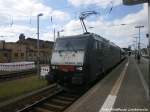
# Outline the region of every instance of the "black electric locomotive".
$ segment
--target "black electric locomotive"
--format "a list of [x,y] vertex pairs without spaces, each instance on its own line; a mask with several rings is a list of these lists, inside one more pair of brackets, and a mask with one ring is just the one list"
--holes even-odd
[[66,87],[84,87],[94,82],[98,77],[121,61],[121,49],[113,43],[112,43],[98,35],[91,33],[86,33],[80,35],[63,37],[61,38],[57,38],[52,55],[50,69],[51,69],[48,78],[51,81],[55,81],[60,85]]

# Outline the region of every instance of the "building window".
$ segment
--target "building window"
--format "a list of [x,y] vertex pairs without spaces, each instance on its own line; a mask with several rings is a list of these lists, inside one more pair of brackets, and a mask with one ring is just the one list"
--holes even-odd
[[8,57],[8,54],[6,53],[3,54],[5,55],[3,56]]
[[24,53],[21,53],[21,57],[24,57]]
[[34,52],[34,56],[36,56],[36,54],[38,53]]
[[32,55],[31,51],[29,54],[30,58]]
[[15,53],[14,56],[17,57],[18,57],[18,53]]

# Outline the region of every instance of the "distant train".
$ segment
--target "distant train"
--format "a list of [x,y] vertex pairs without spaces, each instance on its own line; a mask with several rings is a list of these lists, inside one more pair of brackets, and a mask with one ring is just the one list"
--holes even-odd
[[60,85],[64,87],[70,88],[73,87],[83,87],[88,85],[92,83],[104,73],[113,67],[118,63],[125,58],[124,54],[120,47],[116,46],[114,43],[110,42],[107,40],[98,35],[91,33],[86,33],[80,35],[63,37],[61,38],[57,38],[52,55],[50,68],[50,72],[47,78],[50,81],[55,81]]

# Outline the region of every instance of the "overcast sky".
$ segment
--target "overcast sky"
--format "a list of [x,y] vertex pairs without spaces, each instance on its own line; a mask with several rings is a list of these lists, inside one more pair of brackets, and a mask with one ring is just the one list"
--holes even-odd
[[[122,5],[122,0],[0,0],[0,40],[11,41],[17,41],[20,33],[24,33],[26,37],[36,38],[36,17],[38,13],[42,13],[45,15],[40,18],[40,39],[53,41],[53,28],[55,27],[57,31],[64,29],[64,32],[60,32],[62,36],[79,34],[83,33],[83,31],[78,18],[80,13],[84,11],[91,10],[96,10],[99,14],[94,16],[94,15],[86,19],[86,23],[87,27],[95,27],[87,30],[90,32],[94,32],[106,38],[115,43],[121,47],[127,47],[132,44],[135,39],[134,37],[138,36],[138,29],[133,28],[137,25],[142,25],[146,26],[141,30],[141,36],[142,46],[145,47],[147,43],[147,38],[144,36],[147,32],[147,4],[144,4],[132,6],[126,6]],[[127,24],[123,26],[119,24]],[[52,21],[50,20],[52,15]]]

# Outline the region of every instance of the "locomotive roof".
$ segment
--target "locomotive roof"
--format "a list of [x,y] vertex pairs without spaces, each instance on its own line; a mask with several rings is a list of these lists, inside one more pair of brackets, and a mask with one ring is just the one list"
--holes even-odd
[[105,42],[115,47],[121,48],[115,44],[116,43],[111,42],[108,40],[96,34],[93,34],[95,39],[98,40]]
[[64,38],[62,39],[66,38],[64,39],[69,38],[80,38],[87,37],[91,35],[91,33],[87,33],[89,34],[84,34],[74,35],[68,36],[64,36],[58,39],[61,39]]
[[116,43],[110,42],[109,43],[109,44],[115,47],[121,48],[115,44]]
[[108,40],[104,38],[99,35],[92,33],[86,32],[88,33],[85,33],[77,35],[69,36],[65,36],[61,38],[57,38],[60,39],[64,38],[62,39],[66,38],[65,39],[69,38],[67,39],[72,38],[80,38],[93,37],[95,40],[102,41],[111,45],[115,47],[117,47],[121,48],[115,44],[112,42],[111,42]]
[[58,39],[60,39],[64,38],[62,39],[66,38],[64,39],[71,38],[81,38],[92,37],[97,40],[104,41],[108,42],[110,40],[107,40],[104,38],[96,34],[87,32],[87,33],[76,35],[68,36],[64,36]]

